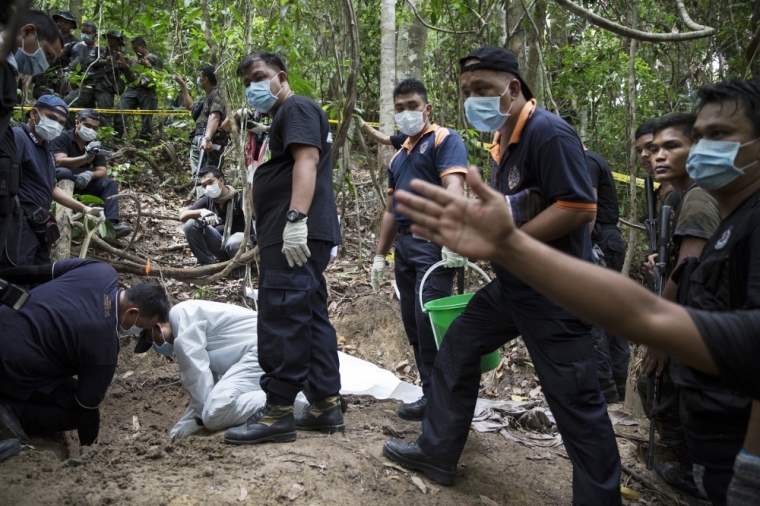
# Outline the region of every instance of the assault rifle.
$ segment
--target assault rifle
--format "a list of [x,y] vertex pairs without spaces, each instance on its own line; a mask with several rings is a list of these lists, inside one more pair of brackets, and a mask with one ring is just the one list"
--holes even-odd
[[[647,208],[647,215],[644,221],[647,233],[648,243],[648,255],[658,252],[658,220],[656,214],[656,200],[654,192],[654,183],[652,174],[645,175],[645,192]],[[651,287],[655,293],[659,293],[659,289],[657,276],[655,275],[653,283]]]
[[[662,297],[662,292],[667,281],[666,274],[669,234],[671,211],[671,206],[662,206],[659,231],[659,241],[655,244],[658,251],[658,260],[655,265],[654,272],[655,283],[658,288],[658,296]],[[646,466],[648,470],[652,470],[654,463],[655,419],[657,413],[662,381],[662,375],[657,375],[655,370],[655,377],[649,379],[654,383],[650,414],[649,441],[649,445],[646,462]]]

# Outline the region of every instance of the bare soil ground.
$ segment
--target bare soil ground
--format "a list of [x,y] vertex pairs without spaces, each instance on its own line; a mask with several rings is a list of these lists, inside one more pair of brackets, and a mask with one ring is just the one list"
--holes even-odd
[[[453,487],[440,487],[423,476],[395,466],[381,455],[382,444],[389,438],[415,439],[421,424],[400,420],[395,413],[398,402],[349,397],[345,435],[300,434],[295,443],[237,447],[224,444],[222,434],[200,433],[173,443],[167,433],[186,408],[187,396],[180,384],[177,364],[151,353],[140,356],[132,354],[133,342],[123,338],[117,374],[101,409],[101,429],[98,444],[80,448],[75,434],[34,439],[22,454],[0,465],[0,505],[73,505],[136,504],[177,506],[229,504],[353,505],[358,503],[433,505],[568,505],[572,503],[572,470],[563,448],[543,449],[527,448],[496,433],[479,433],[472,431],[459,464],[457,481]],[[358,171],[353,179],[359,199],[344,193],[337,197],[345,222],[344,249],[326,273],[330,291],[330,312],[342,350],[395,372],[408,382],[418,381],[413,356],[403,333],[398,302],[389,283],[375,296],[366,282],[374,241],[371,231],[377,211],[368,176]],[[519,340],[502,349],[502,367],[484,377],[480,395],[492,399],[543,398],[524,347]],[[154,275],[159,266],[190,267],[195,262],[184,242],[179,222],[145,217],[132,254],[152,260]],[[157,179],[146,170],[138,183],[122,183],[122,191],[131,190],[140,196],[144,212],[175,216],[180,207],[191,203],[186,190],[159,187]],[[173,302],[201,298],[251,306],[238,280],[226,280],[205,286],[162,278]],[[639,427],[615,427],[623,463],[656,482],[639,462],[637,439],[646,440],[646,420],[639,420]],[[624,474],[621,483],[642,495],[626,504],[672,504]],[[118,258],[92,249],[91,256],[118,263]],[[132,275],[121,275],[125,286],[148,279]]]

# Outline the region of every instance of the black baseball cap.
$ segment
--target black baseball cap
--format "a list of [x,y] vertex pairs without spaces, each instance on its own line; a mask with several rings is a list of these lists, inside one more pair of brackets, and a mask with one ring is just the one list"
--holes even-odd
[[[523,94],[527,100],[533,99],[533,94],[519,73],[519,64],[515,54],[506,49],[496,46],[485,46],[472,51],[469,55],[459,60],[460,68],[460,74],[463,73],[481,69],[513,74],[520,81]],[[465,66],[465,62],[473,59],[478,59],[479,61]]]
[[141,332],[139,339],[133,353],[140,354],[144,353],[152,348],[152,343],[147,342],[145,338],[147,332],[154,330],[151,328],[150,329],[146,329]]
[[59,18],[61,18],[74,23],[74,28],[76,29],[78,27],[77,22],[73,15],[70,11],[60,11],[60,12],[52,16],[52,18],[55,22]]
[[104,117],[100,115],[97,111],[91,108],[85,108],[80,111],[77,115],[77,120],[81,120],[85,118],[91,118],[95,120],[100,122],[101,126],[104,125]]

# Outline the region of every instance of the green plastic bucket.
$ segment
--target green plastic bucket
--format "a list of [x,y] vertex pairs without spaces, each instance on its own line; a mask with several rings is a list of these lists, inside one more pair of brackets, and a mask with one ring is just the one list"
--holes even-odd
[[[443,298],[427,302],[422,306],[425,312],[428,313],[437,347],[439,348],[448,329],[451,324],[462,312],[474,295],[474,293],[467,293]],[[499,349],[496,350],[481,357],[481,372],[484,373],[491,371],[497,368],[500,362],[500,356]],[[420,299],[426,276],[435,269],[443,264],[443,262],[438,262],[427,271],[421,283],[420,290]],[[486,280],[490,281],[487,275],[475,265],[468,262],[471,267],[482,275]]]

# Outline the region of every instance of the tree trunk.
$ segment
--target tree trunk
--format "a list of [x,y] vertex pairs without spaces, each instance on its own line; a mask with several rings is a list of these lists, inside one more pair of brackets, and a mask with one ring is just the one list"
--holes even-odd
[[[70,258],[71,238],[71,221],[72,211],[68,208],[60,204],[56,204],[56,213],[55,217],[60,231],[60,237],[56,243],[52,246],[51,258],[53,262]],[[63,180],[58,183],[58,187],[69,196],[73,195],[75,185],[73,181],[67,180]]]
[[495,29],[496,33],[496,45],[501,47],[506,46],[507,40],[507,15],[504,3],[500,2],[498,6],[495,7],[493,16],[494,16]]
[[[397,83],[407,78],[412,78],[421,79],[422,75],[427,36],[427,29],[414,14],[408,3],[404,2],[404,8],[405,14],[404,21],[399,28],[396,41],[396,67],[395,74]],[[415,8],[419,9],[420,0],[408,0],[413,4]]]
[[69,9],[77,21],[77,25],[81,27],[81,20],[82,22],[81,16],[82,12],[83,0],[69,0]]
[[[637,219],[637,207],[636,203],[637,191],[636,180],[637,162],[635,150],[635,129],[636,122],[635,111],[637,95],[636,86],[635,60],[637,49],[637,39],[630,39],[629,56],[629,71],[627,79],[626,130],[627,171],[630,177],[629,189],[630,201],[628,220],[634,224]],[[644,415],[640,399],[636,391],[637,368],[643,347],[632,347],[626,391],[625,410],[636,416],[640,417]],[[633,228],[629,228],[628,247],[622,271],[623,276],[628,276],[637,241],[637,231]],[[637,29],[638,19],[638,0],[633,0],[631,7],[631,20],[633,29]]]
[[[530,28],[525,28],[527,17],[522,1],[510,1],[507,16],[507,28],[512,35],[507,42],[507,48],[515,54],[518,60],[521,77],[537,98],[540,84],[539,76],[540,72],[538,53],[535,36]],[[540,26],[535,27],[542,35],[545,23],[544,7],[539,13],[538,1],[532,11],[537,15],[532,18],[536,20],[539,15],[542,21],[536,21]]]
[[[395,0],[382,0],[381,13],[381,36],[380,61],[379,130],[388,135],[393,135],[394,120],[393,93],[395,70]],[[381,187],[385,185],[386,169],[394,150],[391,146],[378,145],[378,164]]]

